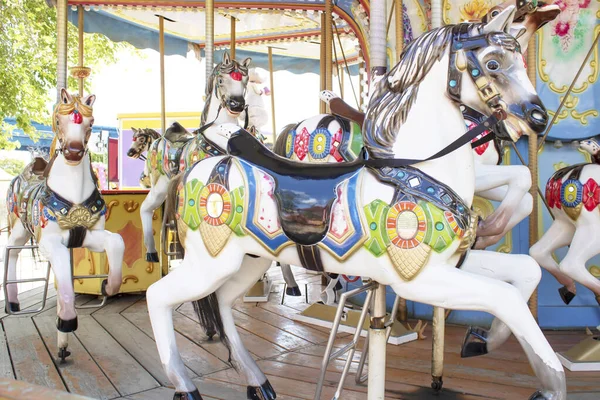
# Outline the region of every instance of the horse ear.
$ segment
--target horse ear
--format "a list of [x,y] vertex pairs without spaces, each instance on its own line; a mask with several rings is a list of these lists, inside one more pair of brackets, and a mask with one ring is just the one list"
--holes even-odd
[[536,32],[539,29],[547,23],[555,19],[561,12],[559,6],[552,4],[538,8],[535,12],[526,15],[523,25],[526,29],[525,33],[517,38],[520,45],[522,54],[526,51],[529,41]]
[[483,32],[485,34],[495,32],[504,32],[509,33],[510,29],[516,10],[516,6],[509,6],[494,17],[489,22],[484,25]]
[[222,64],[229,64],[231,61],[231,59],[229,54],[226,50],[223,54]]
[[250,65],[252,61],[253,60],[249,57],[247,58],[242,61],[242,65],[247,68],[249,68]]
[[73,102],[73,98],[72,97],[65,88],[61,88],[60,95],[61,100],[63,104],[68,104]]
[[89,107],[92,107],[96,99],[96,96],[92,94],[93,95],[89,95],[84,98],[83,101],[84,104]]

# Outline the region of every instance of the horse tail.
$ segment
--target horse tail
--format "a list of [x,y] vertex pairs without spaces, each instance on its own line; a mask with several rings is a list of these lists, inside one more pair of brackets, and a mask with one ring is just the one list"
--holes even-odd
[[286,144],[287,138],[290,133],[298,124],[287,124],[278,136],[274,144],[273,151],[274,153],[283,157],[286,157]]
[[233,368],[237,370],[236,365],[232,362],[231,353],[231,348],[230,343],[225,331],[220,313],[218,298],[215,292],[201,299],[192,302],[195,311],[198,317],[200,324],[204,329],[210,341],[214,335],[218,334],[221,342],[224,344],[228,351],[228,362]]
[[[178,188],[184,177],[184,173],[180,173],[170,180],[168,185],[163,218],[163,227],[161,233],[161,241],[163,245],[163,251],[166,253],[170,253],[166,247],[167,245],[167,235],[170,225],[177,235],[176,211],[177,207],[177,200]],[[175,252],[181,253],[182,258],[186,251],[178,240],[178,245]]]

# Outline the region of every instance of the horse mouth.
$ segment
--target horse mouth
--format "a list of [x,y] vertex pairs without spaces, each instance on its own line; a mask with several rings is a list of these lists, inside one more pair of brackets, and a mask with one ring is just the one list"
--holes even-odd
[[505,122],[506,129],[509,135],[513,142],[517,142],[520,137],[526,132],[523,128],[523,124],[519,121],[517,121],[516,125],[514,122],[509,119],[507,119],[503,122]]

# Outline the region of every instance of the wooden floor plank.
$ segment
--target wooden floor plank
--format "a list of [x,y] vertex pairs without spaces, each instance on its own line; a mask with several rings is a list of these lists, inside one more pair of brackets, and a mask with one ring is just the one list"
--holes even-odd
[[[217,379],[205,378],[200,378],[194,379],[194,382],[203,396],[208,395],[217,398],[225,400],[242,399],[246,399],[247,386],[242,381],[238,375],[237,379],[229,380],[225,381]],[[301,397],[287,395],[277,392],[277,400],[299,400],[303,398]],[[232,374],[227,376],[232,376],[236,373]]]
[[34,321],[51,355],[54,360],[67,387],[69,392],[92,397],[98,399],[111,399],[120,395],[92,358],[87,351],[81,344],[75,335],[69,335],[69,344],[68,348],[71,354],[65,363],[61,364],[58,358],[56,317],[36,317]]
[[91,316],[79,315],[79,327],[75,334],[112,383],[123,396],[151,389],[160,385],[110,334]]
[[0,325],[0,379],[15,379],[13,368],[10,356],[6,339],[6,335],[4,331],[4,327]]
[[[137,400],[159,400],[172,399],[176,390],[164,387],[157,388],[135,394],[125,397],[122,399]],[[202,393],[203,397],[203,400],[220,400],[213,397],[209,397]]]
[[57,370],[31,318],[20,318],[8,317],[3,319],[3,323],[7,341],[17,379],[42,386],[65,391],[65,387]]

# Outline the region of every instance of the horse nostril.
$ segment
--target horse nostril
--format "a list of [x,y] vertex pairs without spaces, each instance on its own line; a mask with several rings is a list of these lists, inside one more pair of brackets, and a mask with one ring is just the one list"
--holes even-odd
[[533,119],[537,121],[546,123],[545,122],[546,120],[546,116],[542,113],[541,112],[536,110],[531,113],[532,120]]

